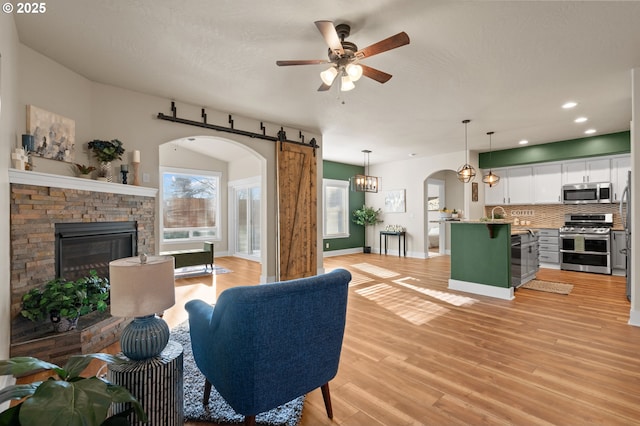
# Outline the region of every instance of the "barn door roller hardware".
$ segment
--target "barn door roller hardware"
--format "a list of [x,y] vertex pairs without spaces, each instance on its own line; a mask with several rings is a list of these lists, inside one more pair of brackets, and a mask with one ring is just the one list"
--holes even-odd
[[162,120],[194,126],[224,132],[275,142],[284,142],[311,147],[315,156],[316,150],[319,146],[314,137],[307,143],[304,142],[304,136],[301,130],[299,134],[300,141],[288,140],[283,127],[281,127],[276,136],[272,136],[266,135],[266,128],[262,121],[260,124],[261,133],[247,131],[234,128],[234,120],[230,113],[228,119],[230,127],[226,127],[213,124],[207,123],[207,114],[203,107],[201,111],[202,122],[177,117],[177,108],[173,100],[171,103],[171,115],[166,115],[162,113],[158,113],[157,118]]

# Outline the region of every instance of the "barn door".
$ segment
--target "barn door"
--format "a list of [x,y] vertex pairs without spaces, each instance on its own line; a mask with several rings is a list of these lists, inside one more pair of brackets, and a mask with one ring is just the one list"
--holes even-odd
[[281,281],[297,278],[317,275],[317,174],[316,159],[313,148],[285,142],[277,142],[278,176],[278,195],[279,203],[278,207],[279,227],[279,277]]

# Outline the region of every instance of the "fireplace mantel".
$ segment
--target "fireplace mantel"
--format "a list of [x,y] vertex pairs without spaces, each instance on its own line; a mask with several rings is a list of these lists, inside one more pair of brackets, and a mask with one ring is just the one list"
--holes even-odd
[[9,182],[14,183],[39,186],[91,191],[150,197],[156,197],[158,190],[153,188],[100,181],[94,180],[60,175],[14,169],[9,169]]

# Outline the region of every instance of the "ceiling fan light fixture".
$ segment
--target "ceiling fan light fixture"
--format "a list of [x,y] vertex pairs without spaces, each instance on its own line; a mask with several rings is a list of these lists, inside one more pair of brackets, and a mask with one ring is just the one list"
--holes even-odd
[[358,81],[362,76],[363,74],[363,67],[357,64],[351,63],[346,66],[345,70],[349,76],[352,82]]
[[334,80],[338,73],[338,70],[334,67],[333,66],[320,73],[321,80],[322,80],[324,84],[330,86],[332,85]]
[[355,85],[349,76],[345,73],[341,78],[341,91],[344,91],[342,92],[353,90],[355,87]]

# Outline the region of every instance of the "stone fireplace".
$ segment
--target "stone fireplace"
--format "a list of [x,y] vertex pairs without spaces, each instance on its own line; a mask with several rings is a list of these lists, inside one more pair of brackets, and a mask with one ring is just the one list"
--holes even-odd
[[[87,268],[108,272],[108,258],[112,256],[125,257],[138,254],[138,252],[155,253],[155,243],[156,189],[26,171],[10,170],[10,174],[11,294],[11,356],[23,355],[27,350],[29,355],[56,361],[69,354],[82,352],[96,352],[117,340],[123,321],[105,314],[97,315],[109,319],[109,324],[102,325],[85,336],[90,344],[81,346],[59,341],[49,345],[47,351],[58,351],[54,354],[40,354],[37,349],[47,345],[42,341],[51,335],[51,325],[45,322],[36,324],[21,317],[20,313],[22,296],[32,288],[40,287],[58,275],[70,280],[86,275]],[[70,250],[69,256],[58,260],[55,256],[66,249]],[[82,335],[81,325],[83,316],[76,331]],[[24,342],[37,342],[26,347]]]

